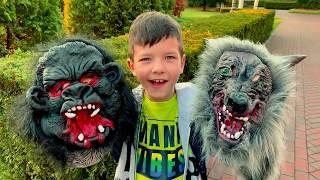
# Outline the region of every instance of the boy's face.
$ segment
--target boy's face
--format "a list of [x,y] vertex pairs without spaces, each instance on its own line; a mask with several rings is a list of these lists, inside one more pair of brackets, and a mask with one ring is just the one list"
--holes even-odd
[[133,74],[138,80],[142,85],[144,89],[144,93],[150,100],[157,101],[164,101],[170,99],[174,95],[175,91],[174,87],[180,75],[183,71],[185,63],[185,55],[181,55],[179,49],[179,44],[176,38],[168,37],[170,38],[164,39],[150,47],[149,45],[144,46],[138,45],[134,45],[133,59],[128,59],[128,65],[130,69]]

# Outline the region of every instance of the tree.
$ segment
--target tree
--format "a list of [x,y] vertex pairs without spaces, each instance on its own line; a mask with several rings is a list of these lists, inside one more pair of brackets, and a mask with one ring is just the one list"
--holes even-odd
[[259,0],[254,0],[254,4],[253,9],[258,9]]
[[173,15],[179,17],[181,16],[181,13],[184,9],[184,0],[176,0],[176,3],[174,8]]
[[236,4],[236,0],[232,0],[231,10],[232,12],[234,8],[235,9]]
[[242,9],[244,4],[244,0],[239,0],[238,8],[241,9]]

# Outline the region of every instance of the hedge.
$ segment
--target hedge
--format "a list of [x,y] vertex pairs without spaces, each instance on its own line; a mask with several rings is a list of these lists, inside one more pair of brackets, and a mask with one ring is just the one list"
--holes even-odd
[[7,0],[3,1],[0,1],[0,57],[1,57],[9,52],[13,52],[16,48],[27,48],[37,43],[53,39],[59,36],[62,31],[61,0],[21,0],[17,1],[13,0]]
[[[0,86],[1,90],[0,95],[0,179],[100,179],[111,179],[115,169],[115,164],[108,155],[104,161],[88,168],[78,169],[69,169],[63,170],[59,169],[55,162],[47,158],[41,150],[37,149],[34,144],[18,136],[8,120],[18,116],[18,108],[11,111],[12,105],[18,99],[13,96],[14,94],[23,96],[26,89],[31,80],[34,69],[33,61],[29,61],[39,54],[28,52],[24,53],[19,51],[16,54],[0,59],[0,69],[5,69],[5,71],[0,73]],[[185,50],[187,57],[187,64],[185,68],[185,73],[181,77],[180,81],[188,81],[192,79],[197,68],[197,58],[204,48],[204,38],[214,38],[229,35],[233,35],[243,39],[249,39],[253,41],[263,43],[267,38],[271,31],[274,12],[270,10],[261,10],[257,11],[247,10],[242,10],[232,13],[218,14],[211,18],[200,18],[195,21],[191,21],[185,20],[180,22],[183,28],[183,35]],[[120,36],[101,40],[98,42],[111,52],[118,63],[122,66],[129,83],[133,87],[137,85],[137,82],[128,70],[126,62],[127,54],[127,46],[128,34]]]
[[318,2],[314,2],[302,3],[298,3],[298,7],[300,8],[309,9],[320,9],[320,0]]
[[265,8],[268,9],[281,9],[286,10],[296,8],[298,7],[298,4],[295,2],[286,2],[270,1],[266,1],[264,5]]
[[102,0],[89,1],[87,0],[65,0],[65,14],[64,21],[67,26],[65,30],[67,34],[73,33],[74,34],[80,33],[81,34],[86,34],[91,37],[98,38],[103,38],[125,34],[129,29],[130,24],[134,20],[136,16],[145,11],[152,10],[160,11],[168,13],[171,13],[175,5],[173,0],[149,0],[145,1],[137,0],[124,0],[120,1],[116,0],[108,0],[110,1]]

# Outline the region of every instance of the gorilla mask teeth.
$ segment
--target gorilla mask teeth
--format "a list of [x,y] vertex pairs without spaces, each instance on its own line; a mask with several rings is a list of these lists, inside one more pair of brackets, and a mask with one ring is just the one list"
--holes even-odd
[[78,139],[81,143],[84,139],[84,137],[83,133],[81,133],[78,135]]
[[75,115],[77,114],[71,113],[70,113],[69,111],[65,113],[65,116],[71,119],[77,116]]
[[66,125],[65,129],[64,134],[69,142],[76,145],[87,149],[97,145],[106,143],[105,139],[109,134],[110,129],[114,129],[113,121],[99,114],[102,108],[101,104],[96,103],[96,104],[91,103],[91,104],[80,105],[76,105],[73,107],[65,111],[64,113],[66,120]]
[[104,131],[105,133],[105,128],[101,125],[99,125],[98,128],[99,132],[103,133]]
[[98,109],[94,110],[90,116],[93,117],[99,113],[100,109],[101,108],[96,108]]

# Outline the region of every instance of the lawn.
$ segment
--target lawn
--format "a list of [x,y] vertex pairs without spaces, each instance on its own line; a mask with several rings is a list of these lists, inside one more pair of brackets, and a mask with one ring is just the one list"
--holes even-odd
[[293,13],[308,14],[320,14],[320,10],[316,10],[302,9],[292,9],[287,12]]
[[280,23],[282,23],[282,19],[281,18],[277,18],[277,16],[274,20],[273,27],[273,31],[277,28]]
[[187,8],[182,12],[182,16],[181,18],[189,19],[196,18],[203,18],[213,16],[220,13],[216,12],[210,11],[203,11],[202,8]]

